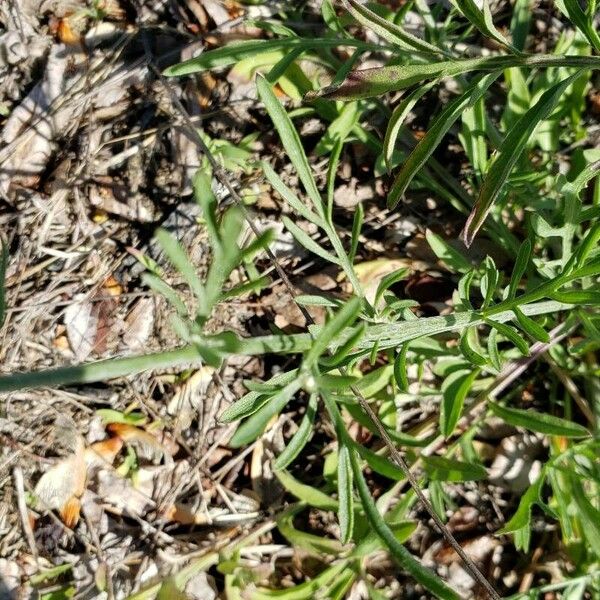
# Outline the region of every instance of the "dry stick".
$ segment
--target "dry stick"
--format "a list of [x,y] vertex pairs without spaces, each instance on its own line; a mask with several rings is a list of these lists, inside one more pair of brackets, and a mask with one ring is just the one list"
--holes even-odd
[[23,475],[20,465],[13,468],[13,478],[17,499],[17,503],[23,530],[31,552],[37,563],[38,560],[38,555],[37,548],[33,531],[30,521],[26,502]]
[[[433,520],[445,539],[461,559],[472,578],[483,587],[489,597],[495,600],[500,600],[500,596],[474,563],[468,556],[437,514],[421,489],[417,480],[396,447],[381,421],[362,394],[355,386],[351,386],[351,390],[357,398],[362,409],[372,421],[398,467],[402,470],[421,503]],[[248,225],[257,238],[260,232],[248,214],[242,200],[225,173],[195,128],[185,108],[166,79],[153,63],[147,39],[144,35],[144,43],[148,67],[153,71],[169,95],[173,104],[180,114],[188,131],[211,165],[215,177],[227,190],[237,206],[241,208]],[[268,246],[266,250],[268,257],[288,291],[294,302],[296,295],[292,283]],[[301,305],[297,304],[307,322],[314,325],[314,321],[307,309]]]

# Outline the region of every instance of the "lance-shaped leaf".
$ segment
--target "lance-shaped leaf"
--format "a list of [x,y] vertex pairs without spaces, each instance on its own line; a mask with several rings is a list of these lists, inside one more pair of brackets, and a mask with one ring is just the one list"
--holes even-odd
[[493,402],[489,402],[489,406],[494,414],[499,417],[507,423],[511,425],[520,427],[543,434],[560,436],[572,438],[578,438],[587,437],[591,434],[586,428],[578,424],[546,413],[542,413],[530,410],[511,408],[497,404]]
[[275,473],[280,482],[285,488],[289,492],[301,501],[305,502],[311,506],[324,510],[339,511],[339,502],[329,495],[311,486],[302,483],[296,479],[286,470],[280,470]]
[[269,421],[283,409],[300,387],[300,381],[295,381],[285,387],[279,392],[274,395],[245,421],[239,427],[230,441],[230,447],[237,448],[252,442],[262,434]]
[[436,481],[447,481],[451,482],[470,481],[480,480],[485,478],[487,474],[486,470],[483,466],[473,463],[468,463],[440,456],[423,456],[422,459],[427,474],[430,479]]
[[284,108],[273,92],[272,86],[263,76],[257,76],[256,83],[259,96],[265,106],[278,132],[284,147],[301,180],[306,191],[320,216],[324,215],[322,200],[316,184],[299,136]]
[[329,345],[338,335],[352,324],[357,317],[362,307],[362,303],[361,299],[356,297],[349,300],[327,324],[322,328],[308,353],[306,355],[303,362],[303,369],[309,369],[316,363],[318,359],[326,350]]
[[479,71],[488,72],[500,71],[513,67],[571,67],[581,69],[600,69],[600,57],[569,55],[564,56],[552,55],[502,55],[496,56],[443,61],[420,64],[398,65],[355,70],[350,72],[343,81],[306,94],[306,100],[322,97],[333,100],[348,100],[375,97],[391,91],[397,91],[443,77],[453,77],[467,73]]
[[460,597],[451,589],[432,571],[423,566],[396,538],[393,532],[380,514],[368,488],[355,452],[350,450],[350,460],[361,502],[370,525],[382,540],[394,559],[421,584],[438,598],[445,600],[454,600]]
[[399,133],[406,118],[421,97],[429,91],[433,86],[433,82],[415,89],[407,98],[402,100],[394,110],[388,123],[384,140],[384,146],[383,150],[386,166],[389,172],[392,167],[392,159]]
[[319,243],[314,240],[288,217],[283,217],[282,222],[295,239],[300,244],[309,251],[313,253],[327,261],[337,265],[339,265],[339,259],[323,248]]
[[338,436],[348,448],[348,456],[359,497],[366,516],[372,528],[384,543],[392,556],[398,563],[403,568],[427,589],[434,593],[435,597],[445,600],[454,600],[460,597],[453,591],[432,571],[422,565],[398,540],[380,513],[363,476],[357,453],[347,433],[339,410],[334,400],[325,395],[323,399],[333,422]]
[[480,98],[498,76],[498,73],[493,73],[478,78],[469,85],[464,94],[451,102],[434,121],[427,133],[416,146],[404,163],[393,184],[388,196],[387,204],[390,209],[397,205],[413,178],[422,168],[448,131],[465,110]]
[[337,479],[338,487],[339,509],[338,517],[340,526],[340,537],[343,544],[347,543],[351,540],[354,524],[354,507],[353,484],[353,476],[349,454],[351,450],[346,444],[342,444],[339,449]]
[[527,239],[521,244],[516,258],[507,292],[507,298],[511,299],[515,298],[521,279],[527,268],[532,252],[532,245],[529,239]]
[[277,471],[285,468],[295,460],[310,439],[313,431],[313,425],[317,411],[318,397],[316,394],[311,394],[306,412],[298,429],[288,444],[275,461],[274,466]]
[[458,421],[461,415],[466,397],[474,381],[480,372],[477,368],[471,371],[462,370],[451,373],[442,384],[442,389],[443,395],[440,414],[440,429],[443,435],[447,438],[451,436]]
[[533,133],[540,122],[548,118],[566,89],[578,75],[573,75],[546,91],[535,105],[521,117],[508,133],[493,160],[483,183],[476,203],[468,219],[462,234],[465,245],[469,247],[483,224],[494,203],[506,182],[515,164],[524,150]]
[[478,4],[482,4],[480,9],[475,0],[452,0],[453,3],[468,20],[484,35],[494,40],[498,43],[514,52],[518,52],[499,31],[495,27],[489,5],[488,0],[483,0]]
[[248,58],[254,58],[258,55],[280,50],[291,51],[295,50],[310,51],[320,48],[333,48],[341,45],[366,49],[375,49],[372,44],[350,38],[315,38],[311,39],[292,36],[279,39],[242,41],[230,44],[214,50],[204,52],[198,56],[168,68],[163,72],[167,76],[181,76],[212,69],[227,67]]
[[581,31],[596,50],[600,51],[600,36],[594,27],[593,20],[584,13],[578,0],[555,0],[555,4],[564,15],[568,17],[575,26]]
[[381,17],[356,0],[343,0],[343,5],[356,20],[387,41],[403,48],[410,48],[421,52],[437,54],[441,54],[444,52],[435,46],[407,32],[397,25]]
[[525,528],[530,529],[531,513],[533,505],[540,502],[540,496],[542,487],[545,481],[545,473],[543,470],[536,480],[521,497],[517,511],[501,530],[496,533],[500,534],[511,533]]
[[160,245],[170,261],[177,271],[186,282],[199,301],[200,305],[204,307],[205,297],[205,292],[204,287],[198,275],[194,266],[183,248],[176,238],[166,230],[159,228],[156,232],[155,236]]

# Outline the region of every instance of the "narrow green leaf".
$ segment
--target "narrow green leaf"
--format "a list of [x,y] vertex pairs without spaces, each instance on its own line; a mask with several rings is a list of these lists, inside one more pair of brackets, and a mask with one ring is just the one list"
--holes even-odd
[[529,346],[524,338],[522,338],[516,330],[508,325],[490,319],[486,319],[486,323],[495,330],[514,344],[523,356],[529,356]]
[[[252,442],[262,434],[269,421],[282,410],[296,392],[301,388],[301,381],[297,381],[288,385],[279,392],[271,397],[245,420],[236,431],[228,444],[233,448],[238,448]],[[232,414],[227,415],[232,421]],[[236,405],[234,405],[230,408],[233,409]]]
[[475,274],[475,270],[471,269],[464,274],[459,281],[458,286],[458,294],[461,302],[461,306],[462,310],[473,310],[473,306],[470,299],[470,292],[473,279]]
[[525,49],[526,40],[531,26],[531,21],[533,16],[532,5],[533,7],[532,0],[516,0],[514,5],[510,28],[514,47],[521,52]]
[[206,227],[214,246],[219,247],[221,242],[217,220],[217,200],[212,189],[212,176],[211,172],[204,169],[199,169],[193,179],[194,193],[195,200],[201,207]]
[[421,98],[433,87],[434,83],[430,83],[417,88],[406,98],[402,100],[394,110],[388,122],[383,145],[383,152],[385,163],[389,173],[392,167],[391,164],[397,141],[401,128],[407,116]]
[[340,526],[340,539],[343,544],[347,544],[351,540],[354,526],[354,507],[353,484],[353,478],[352,469],[350,464],[349,449],[343,442],[339,448],[338,459],[338,467],[337,476],[339,507],[338,518]]
[[478,198],[466,223],[462,236],[466,247],[470,246],[493,206],[498,196],[505,184],[515,164],[521,155],[539,123],[548,118],[566,89],[575,79],[580,74],[576,74],[564,80],[546,91],[534,106],[525,113],[509,131],[492,161],[485,179],[481,187]]
[[344,80],[318,90],[306,94],[305,98],[309,100],[321,97],[333,100],[350,100],[375,97],[393,91],[398,91],[417,85],[422,85],[428,81],[445,77],[454,77],[467,73],[478,71],[499,73],[505,69],[513,67],[572,67],[580,69],[600,69],[600,57],[569,55],[562,56],[554,55],[528,55],[524,56],[506,55],[487,57],[433,62],[429,63],[376,67],[351,71]]
[[555,3],[561,12],[570,19],[575,26],[582,32],[596,51],[600,51],[600,36],[594,26],[593,19],[589,17],[584,13],[578,0],[555,0]]
[[417,581],[441,600],[459,600],[459,596],[451,589],[432,571],[426,568],[409,553],[396,538],[393,532],[379,513],[362,474],[361,468],[355,453],[350,451],[350,461],[362,505],[370,524],[386,545],[392,556],[400,566],[413,576]]
[[64,563],[48,569],[44,569],[39,572],[31,576],[29,579],[30,584],[36,586],[55,579],[59,576],[69,571],[73,568],[73,563]]
[[369,398],[373,397],[389,385],[393,369],[392,365],[387,364],[370,372],[362,377],[356,385],[356,387],[362,394],[365,398]]
[[299,295],[295,297],[295,301],[299,304],[303,306],[316,306],[332,308],[339,308],[341,305],[340,301],[335,300],[321,296],[313,295]]
[[405,343],[401,348],[400,352],[396,356],[394,363],[394,377],[399,389],[403,392],[408,391],[409,384],[406,361],[408,351],[409,347],[409,343]]
[[301,501],[305,502],[311,506],[324,510],[339,511],[339,502],[329,495],[311,486],[302,483],[295,479],[287,470],[279,470],[275,472],[277,477],[286,490]]
[[303,230],[290,219],[284,216],[282,220],[285,226],[299,243],[305,248],[314,254],[333,264],[339,265],[340,263],[338,258],[323,248]]
[[198,56],[168,68],[164,72],[165,76],[181,76],[208,70],[230,66],[248,58],[255,58],[259,55],[279,50],[291,51],[298,48],[307,51],[313,51],[318,48],[332,48],[342,45],[367,49],[374,47],[364,42],[350,38],[314,38],[310,39],[290,36],[280,39],[243,41],[234,43],[209,51],[204,52]]
[[267,179],[275,190],[289,205],[294,211],[309,221],[322,228],[323,222],[321,218],[307,207],[296,195],[289,187],[285,185],[279,176],[268,163],[262,161],[261,166]]
[[520,327],[531,337],[536,340],[547,344],[550,340],[549,334],[539,325],[534,320],[527,316],[517,307],[513,309]]
[[481,290],[484,300],[482,305],[482,309],[487,308],[491,303],[499,281],[499,273],[493,260],[491,257],[487,256],[485,260],[485,272],[481,280]]
[[501,371],[502,364],[498,347],[498,332],[496,328],[491,328],[488,336],[487,345],[488,354],[490,358],[490,362],[497,371]]
[[310,369],[317,361],[336,337],[345,329],[351,325],[357,317],[362,307],[362,299],[354,297],[348,301],[326,325],[321,329],[312,347],[306,355],[303,362],[303,369]]
[[487,476],[487,472],[485,468],[479,464],[469,463],[459,461],[439,456],[421,456],[428,478],[434,481],[452,482],[484,480]]
[[497,532],[499,534],[511,533],[521,529],[530,527],[531,511],[534,504],[539,502],[542,487],[545,480],[545,474],[543,470],[542,472],[533,484],[527,490],[522,496],[517,509],[515,513],[502,529]]
[[328,223],[333,223],[333,218],[334,200],[335,196],[336,182],[341,155],[344,143],[342,139],[337,139],[334,144],[330,154],[329,164],[327,169],[326,184],[326,215],[325,217]]
[[275,85],[278,81],[285,73],[290,66],[305,52],[306,48],[298,47],[293,49],[282,57],[271,69],[266,75],[265,77],[270,84]]
[[444,262],[447,267],[453,271],[459,273],[464,273],[469,271],[473,268],[470,262],[461,252],[454,248],[438,235],[429,229],[426,229],[426,238],[429,245],[437,257]]
[[279,373],[266,381],[250,380],[245,380],[245,386],[250,391],[254,391],[266,394],[271,394],[275,393],[285,386],[295,381],[298,377],[298,369],[290,369],[292,370]]
[[480,372],[477,368],[472,371],[467,371],[461,370],[450,374],[443,383],[442,390],[443,395],[440,416],[440,428],[443,435],[447,438],[451,436],[458,421],[462,413],[465,399],[474,381]]
[[567,420],[545,413],[540,413],[535,411],[509,408],[490,401],[488,404],[494,414],[502,419],[511,425],[520,427],[543,434],[560,436],[572,438],[578,438],[587,437],[591,434],[585,427]]
[[336,142],[344,143],[357,124],[361,115],[361,110],[358,102],[351,102],[344,105],[335,119],[329,124],[325,133],[319,141],[315,149],[316,156],[320,156],[332,150]]
[[261,392],[256,390],[252,390],[246,394],[232,405],[230,406],[220,415],[219,420],[223,423],[229,423],[251,415],[257,411],[276,393],[275,391],[271,394],[265,392]]
[[324,215],[321,196],[318,190],[307,159],[299,136],[292,122],[284,108],[273,92],[271,84],[262,76],[257,76],[256,83],[259,96],[280,136],[283,147],[295,168],[306,191],[320,216]]
[[163,296],[175,309],[178,315],[182,317],[186,317],[188,313],[187,308],[176,291],[170,286],[163,281],[163,280],[152,273],[144,273],[142,276],[142,281],[155,292]]
[[302,583],[289,588],[277,589],[256,588],[252,593],[252,600],[312,600],[323,593],[327,599],[331,598],[330,592],[332,587],[338,582],[346,579],[348,572],[352,573],[352,570],[347,567],[347,561],[343,560],[327,568],[313,578]]
[[147,417],[143,413],[135,412],[126,413],[111,409],[96,409],[96,415],[100,416],[104,424],[119,423],[137,426],[144,425],[147,421]]
[[483,355],[478,336],[477,327],[468,327],[463,333],[460,339],[459,347],[464,356],[475,366],[484,366],[488,364],[488,359]]
[[360,23],[387,41],[403,48],[409,48],[430,54],[444,54],[442,50],[407,32],[397,25],[381,17],[356,0],[343,0],[343,4],[350,14]]
[[493,22],[488,0],[480,0],[481,9],[474,0],[452,0],[453,3],[470,22],[485,36],[494,40],[506,48],[514,52],[518,52],[496,28]]
[[573,500],[577,508],[577,514],[581,520],[583,535],[596,555],[600,557],[600,512],[588,499],[578,478],[571,476],[570,480]]
[[382,296],[392,285],[407,278],[410,273],[410,268],[402,267],[384,276],[378,285],[373,304],[376,308]]
[[419,142],[404,163],[393,184],[387,199],[388,208],[393,209],[398,203],[414,177],[420,171],[446,134],[465,109],[470,106],[481,97],[498,76],[498,72],[482,76],[479,76],[469,85],[461,96],[450,102],[434,121],[426,134]]
[[360,456],[369,466],[373,471],[390,479],[396,481],[400,481],[405,479],[405,476],[402,470],[398,467],[387,457],[372,451],[359,443],[354,444],[354,448]]
[[600,239],[600,223],[594,223],[586,233],[584,240],[579,246],[574,254],[575,260],[575,264],[578,267],[583,267],[588,257],[598,246]]
[[327,357],[321,357],[319,361],[324,367],[332,368],[340,365],[357,346],[364,335],[366,330],[366,322],[360,322],[354,329],[346,341],[339,347],[332,351],[332,355]]
[[342,393],[347,390],[352,386],[357,384],[360,380],[357,376],[345,375],[324,374],[317,377],[316,378],[317,389],[325,391],[332,391]]
[[158,229],[155,234],[156,239],[172,264],[188,285],[190,289],[196,296],[200,304],[203,305],[205,301],[205,291],[202,283],[196,272],[194,265],[190,262],[189,258],[181,245],[170,233],[163,229]]
[[258,277],[258,278],[233,287],[227,290],[223,291],[219,299],[219,301],[236,298],[252,293],[258,293],[270,285],[271,280],[268,276]]
[[525,239],[519,249],[508,288],[507,299],[513,299],[516,295],[520,281],[524,274],[531,258],[532,250],[532,245],[530,239]]
[[355,256],[358,249],[359,241],[364,219],[364,209],[361,202],[356,208],[353,220],[350,249],[348,254],[350,263],[354,263]]
[[590,290],[566,290],[564,291],[556,291],[548,296],[553,299],[562,303],[571,304],[600,305],[600,291]]
[[299,508],[288,510],[276,520],[279,532],[296,548],[301,548],[313,554],[330,554],[336,556],[342,552],[343,548],[338,540],[333,539],[318,535],[311,534],[295,528],[293,524],[294,516],[299,512]]
[[313,432],[313,426],[317,410],[318,398],[317,394],[311,394],[305,414],[297,430],[292,438],[285,448],[277,458],[274,463],[275,470],[280,470],[285,468],[294,461],[308,442]]

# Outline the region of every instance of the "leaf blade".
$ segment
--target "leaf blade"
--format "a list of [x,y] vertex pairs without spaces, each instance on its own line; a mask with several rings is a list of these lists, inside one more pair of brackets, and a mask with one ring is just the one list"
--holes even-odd
[[574,81],[578,74],[567,78],[544,92],[538,102],[523,115],[509,131],[492,161],[480,190],[477,200],[468,218],[461,236],[466,246],[470,247],[479,230],[483,225],[497,198],[504,186],[514,166],[524,150],[527,143],[540,122],[550,115],[564,91]]
[[590,432],[584,427],[578,424],[546,413],[542,413],[530,410],[526,410],[506,407],[494,402],[489,402],[489,406],[493,413],[511,425],[522,427],[529,430],[548,435],[553,435],[574,438],[581,438],[591,436]]
[[420,141],[406,160],[395,179],[388,195],[387,204],[390,209],[395,208],[414,177],[422,168],[455,122],[459,118],[466,108],[482,97],[485,92],[498,76],[498,72],[475,78],[461,96],[450,102],[435,120],[424,137]]

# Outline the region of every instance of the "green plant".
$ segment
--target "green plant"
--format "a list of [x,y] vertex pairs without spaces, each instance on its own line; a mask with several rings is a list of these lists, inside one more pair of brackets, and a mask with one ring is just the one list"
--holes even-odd
[[[518,550],[529,551],[534,505],[559,525],[562,544],[575,568],[561,585],[573,598],[598,592],[600,470],[597,463],[598,351],[600,339],[598,152],[581,151],[565,177],[554,168],[554,158],[562,143],[572,144],[583,136],[582,107],[594,71],[600,68],[600,46],[594,24],[595,2],[557,1],[556,8],[575,26],[571,35],[563,34],[552,55],[525,52],[529,24],[528,1],[515,0],[509,39],[495,27],[487,1],[480,7],[472,0],[455,0],[442,28],[422,0],[407,3],[398,13],[373,3],[372,9],[354,0],[344,0],[345,14],[338,16],[331,1],[322,2],[326,34],[318,38],[302,37],[277,22],[261,25],[278,37],[234,44],[208,52],[166,71],[171,77],[235,65],[265,73],[256,77],[257,91],[302,184],[306,200],[287,185],[268,162],[261,165],[265,177],[295,215],[315,225],[325,243],[308,235],[293,219],[283,218],[288,231],[311,253],[342,271],[354,292],[346,302],[311,296],[296,297],[301,306],[319,305],[328,309],[327,323],[301,334],[240,338],[229,332],[209,336],[203,327],[217,303],[259,289],[266,282],[248,267],[256,253],[269,245],[268,233],[243,248],[225,242],[238,238],[244,213],[239,205],[218,218],[207,169],[198,177],[196,189],[213,246],[213,262],[205,281],[200,281],[178,244],[162,231],[157,236],[167,255],[195,295],[197,306],[192,312],[156,273],[147,275],[147,284],[167,298],[175,308],[174,327],[187,345],[167,353],[0,378],[0,391],[94,380],[200,359],[217,366],[231,354],[295,353],[302,356],[295,367],[263,383],[253,383],[248,393],[220,416],[225,421],[241,421],[231,445],[241,447],[256,439],[294,397],[306,403],[305,416],[275,464],[281,484],[299,501],[277,518],[278,529],[291,543],[320,556],[343,557],[293,591],[259,589],[257,598],[309,598],[320,588],[330,597],[342,598],[351,584],[362,575],[361,558],[383,547],[420,583],[441,599],[458,595],[402,545],[415,528],[407,519],[409,510],[427,487],[434,517],[442,523],[446,507],[443,483],[485,479],[487,473],[473,445],[473,436],[490,415],[549,438],[549,456],[539,477],[522,497],[517,510],[499,533],[510,533]],[[490,257],[474,266],[466,253],[430,231],[426,236],[431,248],[457,280],[453,314],[434,317],[416,317],[413,304],[393,294],[392,285],[408,275],[404,269],[383,278],[372,301],[367,300],[355,266],[364,216],[359,205],[346,239],[334,222],[333,195],[337,170],[345,144],[360,141],[374,153],[377,175],[399,167],[389,190],[388,206],[395,209],[409,190],[432,189],[467,217],[462,238],[469,247],[481,230],[511,257],[511,267],[503,272]],[[321,489],[300,482],[288,470],[310,441],[316,419],[329,419],[338,442]],[[516,407],[518,388],[507,387],[522,357],[545,358],[562,377],[534,411]],[[418,143],[403,125],[408,113],[446,77],[455,77],[461,92],[430,120],[426,134]],[[327,131],[314,153],[329,156],[326,190],[322,195],[293,120],[309,111],[328,123]],[[309,507],[338,512],[340,540],[318,538],[294,527],[293,516]],[[396,425],[396,399],[415,401],[425,397],[439,403],[436,419],[409,433]],[[436,150],[455,128],[471,168],[466,186],[435,160]],[[502,50],[493,55],[464,58],[454,48],[471,37],[490,39]],[[378,453],[358,443],[348,434],[346,423],[355,420],[385,442]],[[420,12],[426,27],[425,40],[407,33],[400,24],[408,6]],[[278,81],[291,97],[305,93],[309,108],[288,113],[272,89]],[[413,488],[390,510],[389,505],[399,486],[409,475],[395,448],[402,447],[418,478],[410,479]],[[300,58],[309,59],[334,76],[332,84],[322,88],[300,68]],[[359,41],[346,32],[350,17],[375,33],[385,42],[380,45]],[[393,483],[375,503],[363,471],[365,467]],[[367,126],[369,113],[384,110],[390,121],[382,141]],[[389,112],[375,97],[421,85]],[[352,70],[366,52],[386,53],[386,66]],[[437,377],[435,386],[409,372],[409,367],[431,364]],[[231,289],[227,283],[232,270],[247,267],[247,284]],[[587,391],[583,399],[563,382],[577,378]],[[348,60],[340,61],[331,49],[342,46],[354,49]],[[495,120],[486,106],[491,97],[503,107]],[[226,575],[233,590],[240,585],[236,569]],[[443,449],[436,457],[420,453],[425,446]],[[571,346],[560,342],[577,331],[579,338]],[[591,200],[584,193],[591,181],[596,188]],[[466,563],[472,575],[481,576],[474,565]],[[490,585],[488,596],[498,597]]]

